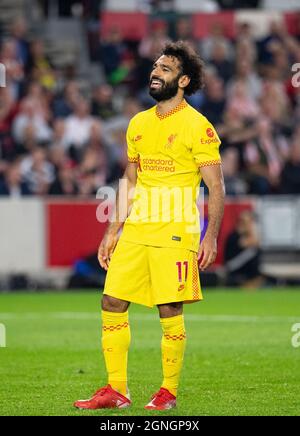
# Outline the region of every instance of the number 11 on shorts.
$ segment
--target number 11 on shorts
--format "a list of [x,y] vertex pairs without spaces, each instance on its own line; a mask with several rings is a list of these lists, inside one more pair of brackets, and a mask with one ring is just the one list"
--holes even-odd
[[188,270],[188,261],[183,261],[185,262],[176,262],[176,263],[178,270],[178,280],[181,284],[183,281],[183,276],[182,273],[184,268],[184,282],[188,281],[187,280]]

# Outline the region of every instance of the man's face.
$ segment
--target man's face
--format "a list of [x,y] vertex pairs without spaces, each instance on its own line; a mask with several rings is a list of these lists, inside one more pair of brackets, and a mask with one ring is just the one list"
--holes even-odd
[[163,55],[157,60],[153,66],[153,69],[150,76],[149,91],[150,94],[157,102],[169,100],[177,95],[179,88],[179,80],[182,75],[181,69],[180,62],[177,58]]

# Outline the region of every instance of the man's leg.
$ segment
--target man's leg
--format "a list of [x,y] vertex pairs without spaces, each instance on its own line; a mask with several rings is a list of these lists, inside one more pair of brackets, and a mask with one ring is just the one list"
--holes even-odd
[[104,294],[102,301],[102,345],[108,376],[108,382],[112,387],[115,390],[126,396],[127,390],[127,369],[128,351],[130,343],[130,329],[128,317],[128,308],[130,303]]
[[183,314],[183,303],[179,302],[175,303],[159,305],[158,307],[163,334],[161,345],[162,351],[162,358],[163,374],[164,378],[162,387],[168,390],[173,395],[176,397],[184,355],[186,340],[186,335]]

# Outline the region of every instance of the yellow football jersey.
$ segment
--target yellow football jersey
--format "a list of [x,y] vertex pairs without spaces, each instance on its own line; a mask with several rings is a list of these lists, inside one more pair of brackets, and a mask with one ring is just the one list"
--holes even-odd
[[130,122],[127,133],[128,157],[129,162],[138,162],[138,177],[133,199],[133,206],[123,228],[122,237],[125,241],[160,247],[171,247],[184,248],[198,252],[200,236],[200,225],[199,214],[196,202],[198,196],[201,179],[201,167],[221,164],[219,150],[220,140],[214,128],[208,120],[183,100],[181,104],[171,111],[163,116],[158,113],[156,106],[146,111],[138,113]]

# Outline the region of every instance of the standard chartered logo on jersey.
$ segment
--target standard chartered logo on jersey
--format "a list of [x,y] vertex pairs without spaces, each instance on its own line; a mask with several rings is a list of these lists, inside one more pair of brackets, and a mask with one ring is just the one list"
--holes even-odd
[[0,63],[0,88],[2,87],[6,87],[6,68],[4,64]]
[[5,325],[0,323],[0,348],[5,348],[6,346],[6,330]]
[[[189,186],[177,187],[179,186],[168,187],[164,186],[160,187],[146,187],[137,185],[134,189],[130,187],[127,179],[120,179],[118,189],[119,194],[117,198],[116,189],[106,186],[99,189],[96,198],[101,201],[97,209],[97,220],[102,223],[107,222],[124,222],[130,210],[130,222],[166,223],[171,222],[186,224],[186,233],[197,233],[204,228],[204,190],[201,188],[194,188]],[[118,216],[116,216],[116,202],[118,205]]]

